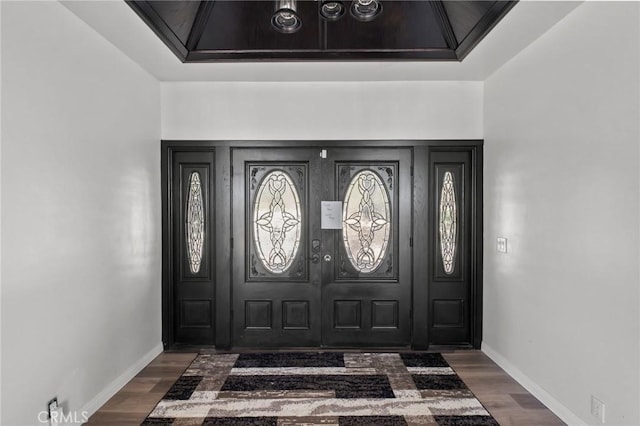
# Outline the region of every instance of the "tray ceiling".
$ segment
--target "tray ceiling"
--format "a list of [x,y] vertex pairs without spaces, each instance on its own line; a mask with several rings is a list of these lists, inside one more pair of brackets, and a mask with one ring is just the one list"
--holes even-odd
[[163,82],[234,82],[249,83],[276,82],[301,83],[380,82],[403,81],[426,82],[449,81],[483,81],[508,61],[563,19],[580,5],[581,1],[519,1],[507,14],[462,61],[450,60],[435,61],[419,60],[319,60],[289,61],[267,60],[243,60],[211,61],[204,63],[183,63],[125,1],[102,0],[82,1],[61,0],[61,4],[156,79]]
[[[358,1],[368,3],[372,0],[359,0],[339,2],[344,8],[344,13],[337,21],[323,18],[321,11],[324,2],[320,0],[279,1],[263,0],[165,1],[167,0],[126,1],[182,62],[200,62],[281,60],[349,60],[462,61],[465,57],[517,2],[511,1],[413,0],[409,1],[389,0],[379,2],[379,13],[372,18],[362,19],[354,9]],[[301,24],[290,33],[280,31],[273,22],[279,6],[287,13],[293,12]]]

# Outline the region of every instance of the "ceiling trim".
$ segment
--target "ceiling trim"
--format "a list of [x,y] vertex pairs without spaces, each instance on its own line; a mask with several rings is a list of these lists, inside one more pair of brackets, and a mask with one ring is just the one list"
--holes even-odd
[[455,50],[458,46],[458,42],[456,38],[450,21],[448,17],[442,1],[440,0],[431,0],[430,3],[437,21],[440,26],[441,30],[446,42],[448,47]]
[[181,42],[177,36],[164,20],[159,16],[154,8],[146,1],[137,1],[125,0],[126,2],[141,18],[179,59],[184,63],[189,52],[188,48]]
[[[202,36],[206,26],[207,21],[208,21],[213,8],[213,3],[208,1],[202,1],[200,4],[199,9],[196,15],[196,19],[193,26],[188,38],[186,45],[186,49],[189,51],[193,51],[196,47]],[[133,6],[133,2],[129,2],[130,6],[134,7]]]

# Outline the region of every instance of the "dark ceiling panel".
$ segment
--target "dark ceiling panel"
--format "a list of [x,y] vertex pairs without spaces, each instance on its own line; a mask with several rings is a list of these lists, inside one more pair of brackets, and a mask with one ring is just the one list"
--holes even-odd
[[302,28],[295,34],[281,34],[270,25],[274,7],[272,2],[240,1],[216,1],[196,50],[288,50],[311,49],[334,50],[381,50],[446,48],[447,45],[428,1],[396,1],[384,3],[384,10],[375,20],[368,22],[361,22],[348,15],[335,22],[326,22],[318,17],[318,2],[303,1],[298,3],[298,11],[303,23]]
[[319,49],[319,26],[316,2],[306,1],[298,2],[298,13],[302,21],[302,27],[298,32],[291,34],[284,34],[277,31],[271,26],[271,18],[274,11],[274,3],[270,1],[259,1],[251,0],[247,1],[234,0],[230,1],[217,1],[213,3],[213,7],[199,43],[195,50],[282,50]]
[[440,28],[435,18],[430,3],[426,1],[389,1],[383,3],[383,11],[375,20],[368,22],[360,22],[350,16],[346,16],[335,22],[326,23],[327,49],[346,49],[350,50],[369,49],[381,50],[446,48],[447,45]]
[[185,1],[153,0],[148,3],[171,29],[181,42],[186,45],[187,41],[195,20],[201,2],[200,0],[194,1],[189,0]]
[[471,31],[497,1],[477,1],[471,0],[469,1],[443,1],[442,3],[452,27],[458,43],[462,43],[464,39],[468,36]]

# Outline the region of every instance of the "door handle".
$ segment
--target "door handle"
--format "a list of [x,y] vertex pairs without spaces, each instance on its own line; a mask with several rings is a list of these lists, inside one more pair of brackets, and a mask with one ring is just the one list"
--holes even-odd
[[330,262],[332,258],[331,255],[327,254],[324,257],[324,261],[326,262]]
[[311,260],[313,264],[315,264],[319,263],[320,259],[320,255],[318,254],[313,254]]

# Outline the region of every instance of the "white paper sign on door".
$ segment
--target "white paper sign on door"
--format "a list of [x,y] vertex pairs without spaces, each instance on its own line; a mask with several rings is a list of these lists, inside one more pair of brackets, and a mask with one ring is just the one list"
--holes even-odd
[[321,229],[342,229],[342,201],[321,201]]

